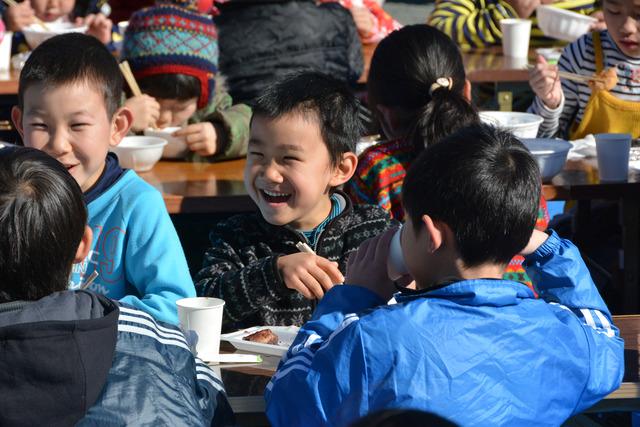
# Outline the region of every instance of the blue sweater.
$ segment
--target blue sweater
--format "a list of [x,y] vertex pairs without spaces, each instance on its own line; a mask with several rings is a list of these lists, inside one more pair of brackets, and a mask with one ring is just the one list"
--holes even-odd
[[128,170],[104,193],[88,204],[88,223],[93,231],[92,249],[83,263],[74,265],[69,288],[79,288],[95,270],[100,274],[89,289],[114,299],[118,299],[150,314],[159,320],[174,324],[178,324],[176,301],[181,298],[195,297],[195,290],[178,236],[168,214],[160,193],[136,175],[134,171]]
[[532,278],[541,299],[535,299],[532,291],[523,284],[502,280],[465,280],[437,289],[396,296],[397,304],[388,305],[375,294],[362,287],[345,285],[332,288],[320,302],[311,321],[302,327],[266,390],[267,414],[273,426],[346,426],[367,413],[385,408],[412,408],[434,412],[464,426],[558,426],[571,416],[587,409],[619,386],[624,370],[623,343],[575,245],[552,234],[536,252],[525,259],[525,269]]

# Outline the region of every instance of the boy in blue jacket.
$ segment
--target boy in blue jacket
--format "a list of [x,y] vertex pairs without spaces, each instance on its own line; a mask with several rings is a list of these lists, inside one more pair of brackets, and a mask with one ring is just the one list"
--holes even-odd
[[[403,290],[388,304],[396,289],[386,270],[392,230],[364,243],[349,260],[345,286],[336,286],[323,297],[311,321],[304,325],[266,390],[267,415],[274,426],[344,426],[366,413],[386,408],[411,408],[433,412],[462,425],[523,426],[557,426],[573,415],[585,410],[617,388],[623,376],[623,343],[606,306],[595,287],[576,246],[554,234],[533,231],[541,189],[537,164],[521,143],[511,135],[484,125],[473,125],[426,149],[413,164],[404,183],[403,202],[408,219],[401,234],[401,247],[407,271],[416,283],[417,291]],[[518,252],[525,256],[525,266],[540,298],[522,283],[500,280],[506,263]]]
[[132,113],[126,108],[120,107],[123,79],[115,59],[101,43],[92,37],[74,33],[55,37],[45,42],[33,51],[20,74],[18,104],[12,111],[12,119],[26,146],[43,150],[63,164],[78,183],[83,191],[89,214],[88,221],[94,235],[91,251],[83,262],[74,266],[70,281],[70,289],[82,288],[94,271],[99,274],[89,289],[115,299],[119,299],[147,312],[161,321],[178,324],[175,300],[196,295],[179,239],[167,212],[161,194],[130,170],[123,170],[109,148],[118,144],[128,131],[132,120]]

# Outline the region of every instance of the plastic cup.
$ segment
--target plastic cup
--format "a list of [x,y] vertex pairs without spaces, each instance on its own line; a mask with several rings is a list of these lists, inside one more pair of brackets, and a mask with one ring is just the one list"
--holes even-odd
[[10,70],[11,60],[11,56],[12,38],[13,32],[5,32],[1,42],[0,43],[0,71],[6,71]]
[[622,134],[609,133],[605,134],[595,134],[597,158],[600,178],[601,181],[612,182],[627,181],[629,170],[629,158],[631,142],[631,134]]
[[387,261],[387,269],[389,277],[391,280],[395,281],[408,274],[408,270],[404,261],[401,243],[402,226],[400,226],[392,238],[390,245],[389,254]]
[[222,299],[204,297],[183,298],[176,302],[178,310],[179,323],[191,347],[193,353],[206,362],[216,360],[219,353],[223,308],[225,303]]
[[529,42],[531,27],[531,21],[524,19],[505,19],[500,21],[502,36],[503,56],[515,58],[525,58],[528,56]]

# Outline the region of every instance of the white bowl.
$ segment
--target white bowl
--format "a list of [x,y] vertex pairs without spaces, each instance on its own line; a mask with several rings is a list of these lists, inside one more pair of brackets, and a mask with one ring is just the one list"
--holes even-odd
[[184,137],[176,137],[172,136],[173,133],[181,129],[181,127],[167,127],[160,129],[144,129],[144,135],[147,136],[158,137],[166,140],[168,144],[164,149],[162,157],[164,158],[173,159],[184,158],[188,151],[188,147],[185,141]]
[[538,129],[543,120],[540,116],[534,114],[518,112],[490,111],[479,112],[481,120],[485,123],[499,127],[512,132],[516,137],[523,138],[535,138],[537,135]]
[[61,34],[76,32],[85,33],[88,28],[86,25],[78,26],[69,22],[49,22],[45,24],[47,28],[46,30],[42,25],[36,23],[24,28],[22,31],[29,46],[34,49],[48,39]]
[[537,138],[522,138],[521,140],[534,157],[539,167],[543,181],[548,181],[563,170],[567,157],[567,155],[572,146],[572,144],[564,140],[557,139]]
[[539,27],[546,36],[570,42],[574,41],[589,31],[590,26],[598,20],[589,16],[547,5],[537,6],[536,13]]
[[123,139],[118,146],[112,147],[111,151],[117,154],[120,164],[123,168],[132,169],[138,171],[149,171],[161,157],[165,145],[167,145],[167,141],[161,138],[146,136],[128,136]]

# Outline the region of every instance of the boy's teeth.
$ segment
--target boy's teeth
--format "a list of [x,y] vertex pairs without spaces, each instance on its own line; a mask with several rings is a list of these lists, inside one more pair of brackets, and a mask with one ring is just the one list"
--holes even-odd
[[282,197],[289,196],[289,194],[287,193],[280,193],[271,191],[263,190],[265,193],[266,194],[273,197]]

